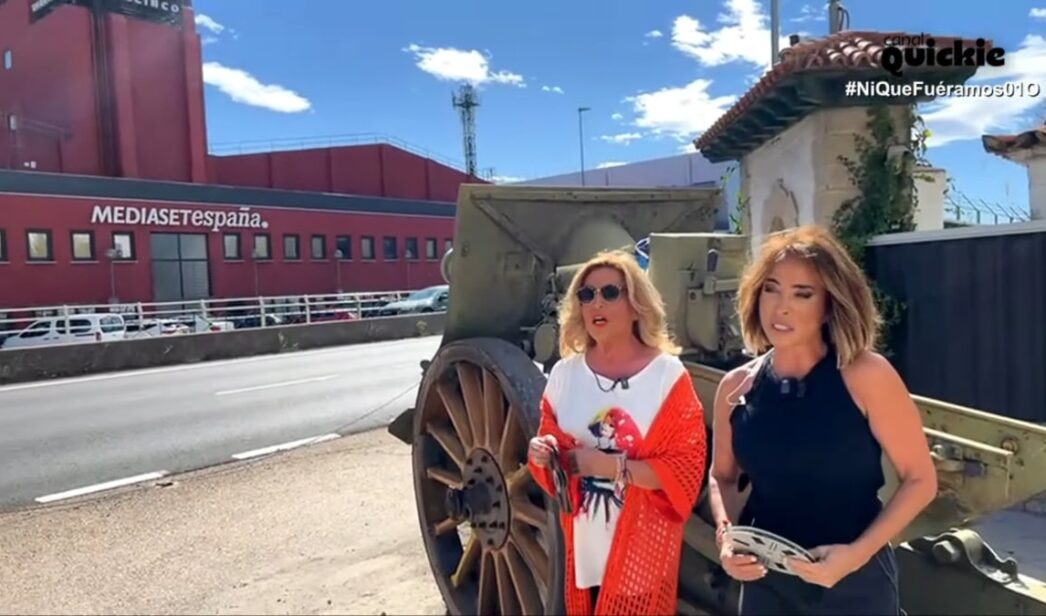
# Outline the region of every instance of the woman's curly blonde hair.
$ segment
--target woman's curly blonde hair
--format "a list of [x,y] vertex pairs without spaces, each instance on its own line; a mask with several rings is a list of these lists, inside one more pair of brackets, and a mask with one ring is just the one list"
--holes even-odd
[[560,345],[560,356],[564,358],[584,352],[596,344],[586,330],[577,293],[592,270],[601,267],[611,267],[621,272],[624,279],[624,287],[621,301],[628,301],[639,317],[632,331],[643,344],[677,356],[681,350],[674,342],[667,329],[665,309],[661,295],[631,254],[620,250],[600,252],[579,268],[559,306]]

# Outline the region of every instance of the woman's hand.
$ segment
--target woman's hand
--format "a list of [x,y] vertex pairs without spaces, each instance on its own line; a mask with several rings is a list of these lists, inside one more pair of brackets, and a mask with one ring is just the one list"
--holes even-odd
[[853,546],[844,544],[838,544],[817,547],[809,551],[815,560],[813,563],[790,557],[788,561],[790,567],[800,578],[809,583],[831,588],[841,580],[864,565],[868,561]]
[[748,554],[734,554],[732,543],[728,540],[724,540],[720,548],[720,559],[723,569],[733,578],[742,582],[750,582],[763,578],[767,572],[766,567],[759,563],[756,557]]
[[530,440],[529,449],[529,456],[531,461],[538,467],[545,468],[548,466],[550,457],[553,450],[559,445],[553,435],[545,435],[535,437]]

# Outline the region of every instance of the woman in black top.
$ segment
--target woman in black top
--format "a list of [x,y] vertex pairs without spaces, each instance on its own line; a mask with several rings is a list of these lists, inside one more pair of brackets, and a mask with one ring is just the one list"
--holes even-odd
[[[719,385],[714,408],[714,448],[709,489],[724,570],[742,583],[741,614],[899,614],[896,562],[890,543],[936,496],[937,479],[919,414],[902,380],[888,361],[873,351],[879,319],[866,278],[835,238],[819,227],[809,226],[772,236],[742,277],[737,306],[747,348],[762,356],[726,375]],[[812,552],[816,562],[790,561],[795,577],[767,570],[750,555],[735,554],[722,533],[731,524],[753,525],[790,539]],[[884,451],[899,475],[900,487],[884,507],[877,494],[884,481],[881,464]],[[737,487],[742,473],[752,484],[746,500]]]

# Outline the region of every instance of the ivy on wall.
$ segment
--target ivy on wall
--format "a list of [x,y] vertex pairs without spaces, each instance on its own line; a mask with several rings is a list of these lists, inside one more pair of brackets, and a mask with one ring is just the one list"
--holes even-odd
[[[914,218],[918,203],[915,181],[919,177],[918,168],[929,166],[925,157],[927,140],[931,134],[912,106],[908,108],[905,125],[913,127],[907,144],[898,139],[896,125],[888,107],[880,105],[867,108],[869,136],[855,135],[856,159],[840,158],[859,194],[842,204],[833,216],[832,229],[855,261],[867,270],[866,245],[876,235],[915,230]],[[879,349],[884,355],[891,356],[890,342],[903,320],[905,305],[872,282],[873,293],[882,319],[882,335]],[[897,147],[908,147],[894,154]]]

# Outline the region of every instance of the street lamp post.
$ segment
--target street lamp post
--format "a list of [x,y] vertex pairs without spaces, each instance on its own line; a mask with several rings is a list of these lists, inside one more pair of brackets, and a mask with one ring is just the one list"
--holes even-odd
[[583,113],[591,109],[588,107],[578,107],[578,114],[579,138],[580,156],[581,178],[581,185],[585,187],[585,173],[584,150],[583,121]]
[[118,303],[118,298],[116,293],[115,278],[115,261],[123,255],[120,247],[115,247],[107,250],[106,255],[109,260],[110,280],[111,291],[109,301],[110,304],[114,304]]
[[336,288],[339,295],[343,293],[341,278],[341,269],[340,271],[341,264],[344,254],[342,250],[338,249],[335,251],[336,263]]
[[411,278],[410,274],[411,266],[411,262],[414,258],[414,253],[409,249],[405,251],[406,273],[406,287],[408,291],[411,290]]
[[254,278],[254,295],[259,297],[259,280],[258,261],[261,256],[260,251],[256,248],[252,252],[252,262]]

